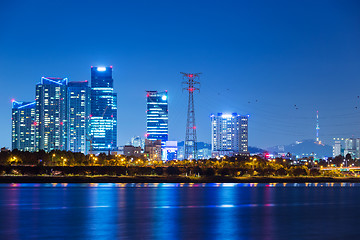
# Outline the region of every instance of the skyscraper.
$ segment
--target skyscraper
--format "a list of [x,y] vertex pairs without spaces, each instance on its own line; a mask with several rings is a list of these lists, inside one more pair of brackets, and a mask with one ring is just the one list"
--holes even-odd
[[113,90],[112,66],[108,67],[91,67],[91,103],[90,126],[91,147],[93,151],[107,151],[114,150],[117,145],[117,94]]
[[63,150],[68,150],[68,126],[67,117],[68,113],[67,94],[67,87],[68,79],[64,78],[42,77],[40,83],[36,85],[36,120],[35,118],[36,126],[36,150],[41,149],[46,151],[50,151],[54,149]]
[[360,139],[350,138],[346,138],[345,141],[344,157],[346,157],[347,154],[350,154],[352,158],[356,158],[358,157],[358,153],[357,149],[359,149],[360,141]]
[[20,102],[13,100],[12,103],[12,150],[17,149],[23,151],[35,151],[35,124],[36,126],[35,118],[35,110],[36,102]]
[[343,149],[345,142],[345,138],[333,138],[334,142],[333,149],[333,157],[335,157],[339,155],[343,155],[344,153],[344,149]]
[[68,97],[69,111],[68,115],[69,139],[69,150],[75,152],[81,152],[85,154],[89,151],[89,133],[90,135],[89,128],[90,104],[90,88],[87,81],[81,81],[77,82],[68,82]]
[[243,116],[236,113],[230,114],[225,114],[219,113],[216,115],[212,114],[211,117],[212,130],[211,128],[212,136],[212,153],[213,157],[224,156],[232,156],[238,154],[248,154],[248,116]]
[[167,91],[163,92],[151,91],[147,91],[147,136],[146,134],[148,140],[161,140],[163,147],[168,138],[168,100]]

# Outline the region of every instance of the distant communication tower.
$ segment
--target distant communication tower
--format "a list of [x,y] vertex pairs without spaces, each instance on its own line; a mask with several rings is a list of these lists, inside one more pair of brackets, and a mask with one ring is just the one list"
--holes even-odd
[[317,110],[317,112],[316,119],[317,117],[316,124],[316,142],[319,144],[321,144],[321,142],[319,138],[319,128],[320,130],[319,125],[319,115]]
[[184,158],[187,159],[196,159],[197,157],[197,148],[196,144],[197,140],[196,133],[195,116],[194,101],[194,91],[200,91],[199,84],[200,86],[200,82],[195,80],[199,80],[199,74],[201,73],[185,73],[181,72],[182,75],[183,73],[183,79],[186,80],[181,83],[185,85],[186,86],[182,89],[189,91],[188,106],[186,132],[185,145],[184,143],[185,151]]

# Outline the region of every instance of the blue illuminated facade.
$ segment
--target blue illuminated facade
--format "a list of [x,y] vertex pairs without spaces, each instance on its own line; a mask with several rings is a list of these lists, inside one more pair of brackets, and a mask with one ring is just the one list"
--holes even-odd
[[177,141],[167,141],[166,140],[165,145],[162,150],[162,159],[167,161],[179,159],[177,158],[178,152]]
[[151,91],[147,91],[147,136],[146,134],[148,140],[161,140],[163,146],[167,140],[168,142],[168,96],[167,91],[163,92]]
[[88,81],[80,81],[76,82],[68,82],[68,99],[69,109],[68,116],[69,138],[69,150],[73,152],[81,152],[85,154],[89,151],[89,142],[90,134],[89,130],[90,102],[90,89]]
[[68,150],[68,110],[67,87],[68,79],[64,78],[42,77],[40,83],[36,85],[36,114],[35,119],[36,125],[36,129],[35,133],[36,137],[36,150],[44,150],[48,152],[52,150]]
[[13,100],[12,103],[12,150],[17,149],[21,151],[35,151],[35,124],[36,126],[35,118],[36,102],[21,102]]
[[114,92],[113,88],[112,67],[91,67],[91,104],[90,125],[91,151],[104,152],[116,149],[117,143],[117,94]]

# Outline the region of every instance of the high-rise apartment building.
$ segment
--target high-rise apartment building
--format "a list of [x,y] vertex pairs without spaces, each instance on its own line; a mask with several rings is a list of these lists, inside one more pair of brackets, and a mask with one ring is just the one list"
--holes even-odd
[[161,140],[153,140],[145,139],[145,145],[144,154],[148,159],[157,161],[161,161],[162,159],[162,144]]
[[12,111],[13,118],[12,123],[12,142],[13,149],[26,150],[30,151],[43,150],[48,152],[52,150],[68,150],[87,154],[90,150],[101,152],[115,150],[117,145],[117,95],[113,90],[112,67],[91,67],[91,89],[87,81],[79,82],[68,82],[67,78],[42,77],[41,82],[36,85],[36,95],[34,103],[26,102],[13,102]]
[[21,151],[35,151],[35,124],[36,126],[35,117],[35,110],[36,102],[20,102],[13,100],[12,103],[12,150],[17,149]]
[[61,150],[68,150],[68,124],[67,120],[68,115],[67,92],[67,87],[68,79],[64,78],[42,77],[40,83],[36,85],[36,115],[35,119],[36,125],[36,149],[39,149],[49,151],[56,149]]
[[88,81],[81,81],[77,82],[68,82],[68,102],[69,108],[68,117],[69,139],[69,150],[75,152],[81,152],[87,154],[89,150],[90,143],[89,128],[90,104],[90,89]]
[[112,66],[109,67],[91,67],[91,103],[90,126],[90,134],[92,151],[103,152],[116,149],[117,143],[117,95],[113,89]]
[[151,91],[147,91],[147,133],[146,138],[153,141],[157,140],[161,140],[163,147],[168,138],[168,98],[167,91],[163,92]]
[[211,128],[212,136],[212,153],[213,157],[232,156],[238,154],[248,154],[248,116],[238,115],[237,113],[229,114],[218,113],[217,115],[213,114],[211,116],[211,120],[212,130]]
[[334,138],[333,141],[334,139],[333,152],[333,157],[335,157],[339,155],[343,155],[343,148],[342,148],[344,144],[344,138]]

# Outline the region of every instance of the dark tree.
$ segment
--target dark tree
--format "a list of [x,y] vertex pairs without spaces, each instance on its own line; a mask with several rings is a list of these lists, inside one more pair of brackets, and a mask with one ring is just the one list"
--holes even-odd
[[315,168],[311,169],[310,170],[310,175],[313,176],[319,176],[320,175],[320,171],[317,169],[313,169]]
[[204,170],[204,175],[208,177],[214,176],[215,174],[215,170],[212,168],[206,168],[205,172]]
[[178,167],[169,166],[168,168],[167,166],[166,173],[169,175],[179,175],[180,173],[179,169],[178,168]]
[[337,156],[332,160],[332,164],[335,164],[336,166],[340,166],[340,164],[342,164],[344,159],[343,156],[339,155]]
[[290,169],[290,173],[294,176],[304,176],[308,175],[308,174],[305,167],[301,166],[296,166],[294,167],[293,167]]
[[227,176],[231,173],[230,172],[228,168],[222,168],[218,170],[218,173],[222,176]]
[[277,176],[283,176],[287,175],[287,172],[285,168],[280,168],[276,170],[275,173]]
[[194,166],[193,173],[196,175],[202,175],[203,173],[202,169],[198,166],[196,166],[195,168]]
[[156,175],[163,175],[164,171],[162,167],[156,167],[154,171]]
[[352,160],[352,157],[350,153],[346,154],[346,155],[345,159],[348,160]]

